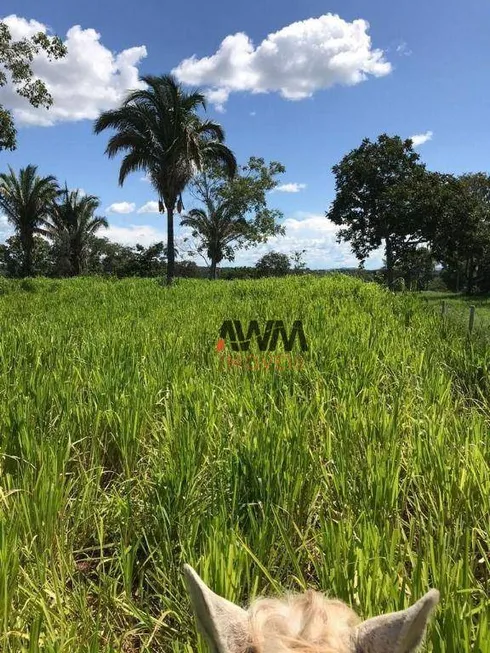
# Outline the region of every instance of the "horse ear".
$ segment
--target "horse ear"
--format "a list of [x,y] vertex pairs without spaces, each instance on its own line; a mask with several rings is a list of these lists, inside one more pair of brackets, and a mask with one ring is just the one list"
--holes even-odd
[[185,564],[184,569],[185,578],[193,610],[199,630],[207,640],[213,653],[236,653],[247,649],[250,636],[248,613],[238,606],[211,591],[191,566]]
[[420,645],[424,637],[428,621],[439,600],[439,591],[432,589],[412,606],[405,610],[379,616],[365,621],[357,627],[357,637],[360,650],[366,653],[413,653]]

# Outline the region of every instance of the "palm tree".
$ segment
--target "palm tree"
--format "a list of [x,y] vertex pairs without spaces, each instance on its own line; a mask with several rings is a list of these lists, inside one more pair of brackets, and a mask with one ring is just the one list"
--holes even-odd
[[232,256],[231,243],[246,235],[248,225],[245,218],[233,216],[233,209],[231,203],[225,201],[215,207],[213,202],[208,201],[208,211],[201,209],[191,209],[187,215],[182,219],[181,224],[192,229],[192,235],[201,241],[201,245],[198,250],[205,249],[210,263],[210,279],[217,279],[217,265],[225,258]]
[[59,244],[67,254],[71,275],[78,275],[82,273],[90,244],[97,231],[102,227],[108,228],[108,221],[103,217],[99,217],[94,215],[100,205],[100,200],[94,195],[82,195],[79,190],[68,190],[66,184],[64,189],[59,193],[58,201],[53,203],[49,220],[45,221],[42,233]]
[[37,166],[30,165],[20,170],[18,176],[9,165],[9,173],[0,173],[0,208],[17,231],[20,240],[23,253],[22,268],[21,272],[22,276],[31,276],[33,272],[33,259],[34,235],[40,232],[40,228],[48,214],[53,200],[57,194],[58,190],[57,182],[54,176],[41,177],[37,173]]
[[94,130],[97,134],[111,127],[117,131],[109,140],[105,153],[111,158],[121,152],[125,153],[120,169],[119,182],[121,186],[130,172],[145,171],[158,195],[160,212],[167,211],[167,243],[168,249],[167,284],[171,284],[174,276],[175,259],[174,252],[174,226],[173,219],[175,208],[180,213],[182,209],[182,194],[195,173],[202,170],[205,162],[219,162],[224,166],[230,176],[234,176],[237,166],[235,157],[229,148],[224,145],[225,136],[222,126],[212,121],[203,119],[196,113],[199,108],[207,109],[204,96],[198,92],[186,93],[172,75],[159,76],[146,76],[141,79],[147,84],[147,89],[131,91],[120,108],[102,113],[95,123]]

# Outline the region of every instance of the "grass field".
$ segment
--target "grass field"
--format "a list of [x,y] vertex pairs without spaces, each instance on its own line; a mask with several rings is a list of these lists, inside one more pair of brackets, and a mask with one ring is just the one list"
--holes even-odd
[[[246,282],[181,281],[168,290],[153,280],[39,280],[1,284],[0,310],[0,651],[63,652],[205,651],[195,635],[181,573],[182,562],[190,562],[216,591],[240,603],[261,593],[317,587],[346,600],[364,617],[406,606],[433,586],[441,590],[441,605],[428,635],[428,650],[439,653],[490,652],[490,355],[480,340],[469,341],[457,324],[445,323],[420,299],[409,294],[393,295],[378,286],[342,276],[319,279],[306,277]],[[302,319],[310,351],[292,351],[294,365],[276,368],[227,367],[215,347],[222,321],[231,320]]]
[[481,338],[490,341],[490,298],[486,296],[473,295],[475,296],[462,295],[458,293],[440,292],[429,292],[422,293],[422,295],[429,306],[434,310],[440,314],[442,313],[442,304],[445,303],[446,316],[448,319],[457,320],[464,328],[468,327],[470,306],[475,306],[474,329],[475,333]]

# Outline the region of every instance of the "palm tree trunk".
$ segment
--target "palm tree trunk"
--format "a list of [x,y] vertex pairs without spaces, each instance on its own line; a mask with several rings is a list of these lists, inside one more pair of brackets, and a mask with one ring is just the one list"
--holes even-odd
[[72,254],[71,263],[72,270],[72,274],[73,276],[77,276],[81,275],[82,270],[81,259],[81,255],[77,252],[75,250]]
[[25,234],[21,241],[22,242],[23,252],[22,277],[29,277],[33,275],[33,250],[34,244],[32,236],[29,234]]
[[211,260],[210,271],[210,279],[212,280],[216,280],[217,278],[217,261],[215,257],[214,256]]
[[166,203],[167,213],[167,271],[166,282],[168,286],[172,285],[175,274],[175,259],[174,236],[174,224],[173,219],[174,203]]

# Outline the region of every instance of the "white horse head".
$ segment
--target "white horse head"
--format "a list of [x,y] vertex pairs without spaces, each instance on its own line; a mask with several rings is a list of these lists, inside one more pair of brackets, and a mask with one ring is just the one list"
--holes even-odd
[[246,610],[219,596],[209,589],[192,567],[185,565],[184,572],[193,610],[200,630],[214,653],[413,653],[423,641],[428,621],[439,600],[439,592],[433,589],[407,609],[361,621],[355,612],[342,601],[328,599],[321,593],[312,591],[277,599],[258,599]]

